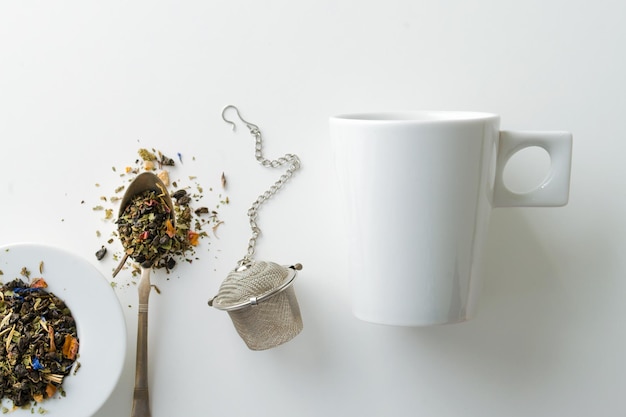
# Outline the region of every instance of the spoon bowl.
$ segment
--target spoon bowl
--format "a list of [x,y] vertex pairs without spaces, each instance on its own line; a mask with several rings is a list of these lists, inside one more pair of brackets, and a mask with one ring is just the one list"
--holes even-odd
[[165,184],[163,182],[158,176],[151,172],[143,172],[136,177],[130,184],[121,199],[119,212],[120,216],[124,211],[134,196],[138,195],[144,192],[152,190],[163,194],[164,200],[170,209],[170,216],[173,223],[175,220],[173,203],[170,197]]
[[[173,226],[176,227],[176,222],[174,208],[172,200],[167,190],[165,185],[160,178],[151,172],[143,172],[136,177],[130,184],[126,190],[120,202],[118,218],[122,216],[126,208],[130,203],[134,197],[148,191],[160,192],[166,204],[169,208],[170,220]],[[125,247],[125,252],[123,257],[118,266],[113,273],[113,278],[117,275],[123,267],[129,256]]]
[[[138,286],[139,301],[138,306],[138,324],[135,384],[131,417],[150,417],[148,378],[148,315],[149,297],[151,288],[150,275],[151,265],[141,264],[141,275]],[[154,174],[150,172],[145,172],[138,175],[128,187],[121,201],[118,218],[122,216],[134,197],[149,191],[156,191],[169,208],[169,219],[175,228],[175,215],[173,203],[164,183]],[[125,248],[125,255],[115,272],[114,276],[121,270],[128,257],[127,248]]]

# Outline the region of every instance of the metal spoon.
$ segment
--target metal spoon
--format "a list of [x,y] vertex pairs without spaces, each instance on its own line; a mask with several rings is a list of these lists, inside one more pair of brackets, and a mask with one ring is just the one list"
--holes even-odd
[[[135,384],[131,417],[151,417],[149,401],[148,374],[148,314],[149,296],[151,288],[150,277],[151,267],[142,266],[140,280],[138,286],[139,301],[138,308],[138,323]],[[162,194],[163,199],[170,209],[170,220],[175,227],[175,214],[173,204],[165,185],[156,175],[150,172],[145,172],[138,175],[128,187],[120,203],[119,216],[121,216],[133,197],[147,191],[152,190]],[[126,260],[128,255],[126,255],[114,274],[121,269]]]

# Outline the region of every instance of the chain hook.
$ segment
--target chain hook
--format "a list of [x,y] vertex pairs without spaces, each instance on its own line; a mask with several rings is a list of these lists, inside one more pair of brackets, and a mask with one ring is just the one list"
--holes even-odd
[[225,115],[226,111],[230,108],[234,109],[237,115],[242,122],[246,124],[247,127],[253,135],[257,134],[261,131],[258,126],[245,120],[241,115],[238,108],[233,105],[228,105],[223,108],[222,113],[222,118],[224,121],[232,126],[232,130],[234,131],[236,130],[236,126],[235,122],[227,119]]

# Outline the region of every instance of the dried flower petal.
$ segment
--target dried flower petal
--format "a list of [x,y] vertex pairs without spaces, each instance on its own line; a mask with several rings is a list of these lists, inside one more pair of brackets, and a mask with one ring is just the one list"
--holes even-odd
[[48,331],[49,341],[50,343],[49,352],[56,352],[56,347],[54,339],[54,330],[52,326],[48,326]]
[[165,223],[166,227],[166,234],[171,238],[173,238],[176,234],[176,230],[171,221],[169,220],[171,219],[167,219]]
[[48,398],[50,398],[56,393],[57,389],[58,388],[54,385],[50,383],[49,382],[46,386],[46,394]]
[[31,288],[46,288],[49,286],[48,285],[44,279],[45,278],[36,278],[34,279],[33,279],[30,285]]
[[36,357],[32,360],[31,364],[33,369],[35,370],[39,370],[44,369],[44,367],[41,363],[38,357]]
[[62,353],[64,357],[72,360],[76,358],[76,353],[77,355],[79,345],[78,340],[68,333],[65,337],[64,344],[62,349]]
[[195,232],[191,231],[188,231],[188,235],[189,243],[194,246],[197,246],[198,244],[199,234]]
[[169,174],[167,171],[163,170],[157,173],[157,177],[163,182],[165,186],[169,186],[170,183]]

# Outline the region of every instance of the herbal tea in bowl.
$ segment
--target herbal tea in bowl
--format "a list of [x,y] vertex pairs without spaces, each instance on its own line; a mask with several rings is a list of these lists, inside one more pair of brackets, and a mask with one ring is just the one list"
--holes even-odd
[[2,373],[2,412],[17,416],[24,416],[38,413],[68,417],[90,416],[98,410],[108,398],[120,377],[126,353],[126,334],[124,318],[117,298],[107,280],[87,261],[69,252],[46,245],[23,243],[0,247],[0,277],[3,283],[0,295],[0,369]]

